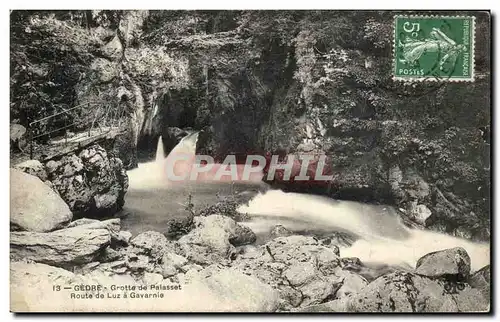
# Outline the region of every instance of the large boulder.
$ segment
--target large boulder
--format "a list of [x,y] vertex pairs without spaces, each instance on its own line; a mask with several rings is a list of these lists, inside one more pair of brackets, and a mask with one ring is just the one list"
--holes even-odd
[[[232,267],[257,278],[275,289],[279,292],[279,309],[284,310],[315,305],[322,303],[326,300],[336,298],[336,294],[347,279],[341,266],[336,245],[323,246],[319,241],[312,237],[294,235],[286,237],[279,237],[259,247],[253,248],[242,254],[232,263]],[[354,289],[356,282],[352,281],[351,285],[345,287],[342,296],[350,289]]]
[[351,298],[349,305],[353,312],[469,312],[484,311],[488,310],[489,304],[488,299],[483,297],[479,291],[472,289],[468,284],[450,284],[451,282],[439,279],[432,279],[411,273],[403,272],[397,272],[385,275],[376,279]]
[[219,215],[211,215],[209,216],[196,216],[194,219],[194,229],[178,240],[181,253],[190,260],[200,264],[210,264],[231,258],[235,253],[235,246],[249,244],[255,242],[256,236],[249,228],[239,225],[231,218]]
[[101,221],[94,219],[82,218],[74,221],[69,224],[66,228],[71,228],[78,227],[84,229],[105,229],[109,231],[111,238],[111,245],[126,245],[128,242],[128,240],[124,240],[123,234],[127,232],[121,230],[121,221],[119,218],[115,218]]
[[45,167],[40,161],[36,160],[28,160],[14,165],[14,168],[37,177],[41,180],[45,182],[47,179],[47,174],[45,168]]
[[426,254],[417,261],[415,273],[421,275],[430,277],[451,276],[456,276],[463,279],[469,275],[471,267],[471,260],[464,248],[456,247]]
[[176,254],[172,252],[167,252],[162,258],[162,263],[165,265],[170,265],[177,269],[181,268],[182,267],[187,264],[188,264],[188,260],[184,257],[180,255]]
[[69,225],[65,228],[74,228],[74,227],[86,225],[91,224],[97,224],[101,222],[97,219],[81,218],[80,218],[68,224]]
[[140,249],[139,253],[143,252],[156,258],[161,257],[166,251],[170,249],[170,244],[166,237],[162,234],[154,231],[148,231],[138,235],[132,239],[131,238],[130,244],[135,247]]
[[272,240],[273,239],[279,237],[284,237],[288,236],[293,235],[293,232],[289,230],[285,227],[283,225],[277,224],[279,225],[275,225],[271,230],[269,234]]
[[427,206],[422,204],[418,204],[415,200],[414,202],[410,202],[408,206],[408,214],[411,219],[418,224],[425,226],[426,222],[426,221],[432,214],[432,213]]
[[[99,270],[95,270],[84,275],[71,272],[61,268],[38,263],[12,262],[10,266],[11,311],[18,312],[88,312],[90,306],[97,311],[127,311],[137,306],[137,300],[133,299],[136,305],[121,298],[114,301],[99,299],[95,296],[99,293],[117,294],[116,293],[103,291],[103,286],[120,285],[136,286],[139,284],[129,275],[109,274]],[[77,285],[81,287],[85,286],[89,288],[84,291],[75,291]],[[71,289],[77,297],[70,296],[69,292],[65,287]],[[147,305],[135,309],[145,311]],[[81,297],[86,298],[83,302]],[[60,286],[60,290],[55,289]]]
[[254,277],[246,275],[236,270],[228,269],[230,270],[222,270],[202,281],[213,294],[217,298],[223,298],[228,300],[228,311],[235,312],[274,312],[278,306],[278,293],[268,285],[264,284],[258,279]]
[[362,276],[355,273],[348,271],[344,270],[337,273],[342,280],[342,284],[336,293],[336,299],[340,300],[344,300],[352,295],[358,294],[364,287],[368,285],[368,281]]
[[57,230],[49,233],[23,232],[12,232],[10,236],[10,254],[12,260],[20,260],[24,259],[46,264],[64,267],[88,263],[95,259],[104,248],[108,246],[111,240],[110,234],[107,229],[87,229],[79,227]]
[[[68,286],[72,283],[82,282],[76,275],[69,271],[60,268],[38,263],[12,262],[10,265],[10,280],[11,300],[10,307],[11,311],[18,312],[50,311],[51,307],[47,305],[51,303],[54,307],[63,303],[62,297],[55,302],[54,295],[57,296],[60,292],[51,292],[54,285]],[[50,291],[52,296],[48,295]]]
[[112,215],[122,208],[124,201],[124,196],[128,188],[128,178],[124,168],[120,160],[116,158],[108,156],[107,152],[101,146],[95,145],[82,150],[78,155],[73,154],[66,156],[57,161],[53,160],[47,162],[46,167],[48,178],[75,215],[79,217],[102,217]]
[[39,232],[48,232],[63,227],[69,223],[73,216],[71,211],[68,206],[60,196],[38,178],[15,169],[10,169],[10,217],[11,229],[18,230],[23,230]]
[[[76,274],[60,268],[37,263],[13,262],[10,267],[11,305],[10,310],[16,312],[88,312],[90,306],[94,310],[102,312],[250,312],[271,312],[277,309],[277,295],[274,290],[257,279],[232,270],[216,272],[211,276],[204,278],[197,278],[193,283],[179,286],[161,278],[158,274],[146,273],[138,280],[134,280],[130,274],[115,274],[96,270],[84,275]],[[177,287],[176,291],[160,291],[164,297],[144,300],[130,297],[132,293],[146,293],[139,291],[124,291],[114,292],[110,291],[110,285],[126,285],[130,287],[136,287],[144,283],[160,285],[167,287]],[[91,295],[94,297],[83,300],[70,297],[68,292],[62,287],[73,287],[77,285],[98,286],[106,286],[107,290],[96,291],[74,292],[83,295]],[[127,299],[123,297],[112,299],[106,294],[122,295],[128,293]],[[94,296],[98,293],[106,295],[106,300],[98,299]],[[60,286],[62,291],[54,291],[54,286]]]
[[476,288],[481,291],[483,295],[487,298],[491,297],[490,296],[491,282],[491,278],[490,265],[487,265],[476,272],[469,278],[468,283],[474,288]]

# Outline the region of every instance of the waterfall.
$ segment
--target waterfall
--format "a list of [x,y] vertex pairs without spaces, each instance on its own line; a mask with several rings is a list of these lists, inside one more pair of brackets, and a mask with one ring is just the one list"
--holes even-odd
[[156,153],[156,162],[160,162],[165,158],[164,151],[164,147],[163,143],[162,136],[160,136],[158,141]]
[[341,254],[346,257],[357,257],[366,263],[374,263],[415,267],[417,260],[424,255],[431,252],[454,247],[463,247],[468,253],[471,258],[471,265],[473,272],[490,263],[490,246],[486,243],[479,243],[427,230],[412,229],[405,226],[392,207],[366,204],[349,201],[339,201],[325,197],[306,194],[288,193],[278,190],[270,190],[256,196],[246,205],[241,205],[237,211],[250,215],[256,219],[245,224],[257,233],[269,231],[273,225],[279,223],[292,230],[302,230],[306,228],[310,230],[325,231],[342,231],[352,233],[360,238],[351,246],[341,249]]
[[[352,246],[342,247],[341,254],[345,257],[357,257],[366,263],[375,263],[408,267],[415,267],[417,260],[426,253],[453,247],[463,247],[471,258],[473,272],[490,263],[489,243],[478,243],[432,231],[412,229],[405,226],[394,209],[388,206],[365,204],[357,202],[334,200],[330,198],[307,194],[289,193],[278,190],[269,190],[264,193],[259,193],[247,203],[240,206],[237,211],[250,215],[249,220],[242,223],[252,229],[259,236],[267,236],[271,228],[276,224],[282,224],[292,231],[329,232],[342,231],[358,237]],[[190,173],[194,161],[180,160],[173,163],[179,155],[195,157],[198,133],[194,132],[184,137],[165,158],[163,148],[162,137],[159,138],[156,160],[148,163],[139,164],[138,168],[128,172],[130,185],[126,205],[136,213],[141,215],[136,220],[138,225],[145,225],[149,219],[151,227],[161,227],[170,213],[181,214],[188,195],[192,193],[195,201],[202,205],[216,202],[216,193],[222,190],[229,195],[235,182],[228,180],[212,181],[213,173],[209,172],[196,181],[171,181],[167,175],[169,165],[173,167],[176,175]],[[261,183],[258,175],[253,184]],[[221,166],[215,164],[214,171]],[[240,185],[239,189],[248,189]]]
[[[155,160],[151,162],[143,163],[138,165],[138,168],[128,171],[129,183],[130,188],[142,190],[157,187],[164,187],[170,184],[166,174],[166,167],[169,166],[174,156],[183,154],[194,157],[198,135],[198,132],[194,132],[183,138],[170,152],[166,157],[165,155],[162,138],[160,135],[158,142]],[[185,162],[177,161],[175,164],[174,172],[180,172],[189,171],[191,165]]]

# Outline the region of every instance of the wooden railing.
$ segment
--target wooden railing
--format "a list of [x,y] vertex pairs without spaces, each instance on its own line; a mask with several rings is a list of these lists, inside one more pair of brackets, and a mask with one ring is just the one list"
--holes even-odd
[[[29,140],[30,158],[33,159],[35,143],[42,138],[51,144],[50,140],[54,138],[61,138],[58,142],[58,144],[68,145],[74,142],[73,138],[77,136],[79,140],[92,138],[120,128],[126,112],[122,105],[112,106],[105,106],[100,102],[87,102],[39,119],[29,123],[28,134]],[[42,129],[47,127],[47,131]]]

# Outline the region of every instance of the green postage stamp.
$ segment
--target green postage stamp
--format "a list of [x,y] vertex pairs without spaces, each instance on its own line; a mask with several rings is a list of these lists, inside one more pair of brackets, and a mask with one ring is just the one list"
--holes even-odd
[[395,26],[394,39],[394,80],[418,81],[474,81],[474,36],[475,18],[471,16],[413,16],[396,16],[394,22]]

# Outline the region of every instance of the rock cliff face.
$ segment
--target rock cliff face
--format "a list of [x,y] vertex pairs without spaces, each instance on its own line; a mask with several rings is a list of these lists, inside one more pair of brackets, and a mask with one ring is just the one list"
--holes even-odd
[[[69,155],[64,156],[56,160],[51,160],[43,164],[36,160],[32,160],[16,165],[18,169],[37,176],[47,184],[47,189],[52,188],[69,207],[75,218],[82,217],[104,217],[113,215],[124,206],[124,197],[128,187],[128,178],[121,160],[108,154],[100,145],[94,145]],[[21,205],[17,209],[24,209]]]
[[[489,239],[490,169],[490,15],[486,12],[466,13],[476,16],[475,81],[470,83],[444,81],[413,83],[392,81],[393,52],[392,39],[394,12],[272,11],[265,12],[231,11],[226,12],[152,11],[77,11],[36,14],[16,12],[12,15],[13,25],[11,93],[12,123],[25,126],[34,119],[89,101],[98,102],[106,110],[119,111],[125,133],[117,141],[114,151],[128,169],[137,166],[137,150],[145,150],[148,157],[155,153],[157,136],[163,135],[166,152],[179,140],[173,128],[200,130],[197,152],[211,155],[220,160],[230,153],[326,154],[335,179],[327,185],[316,187],[281,184],[285,189],[304,189],[336,198],[385,203],[397,206],[405,217],[414,223],[461,237],[485,240]],[[55,61],[49,62],[37,60],[32,57],[55,57]],[[43,89],[39,96],[28,95],[32,88]],[[32,38],[41,39],[26,47]],[[86,113],[72,117],[85,119]],[[25,106],[44,106],[36,110]],[[64,64],[54,63],[64,57]]]
[[[312,187],[280,182],[279,186],[289,190],[306,190],[329,195],[335,198],[387,203],[397,206],[405,217],[420,225],[462,237],[483,240],[489,239],[490,166],[489,161],[490,88],[489,33],[490,18],[487,13],[476,13],[478,45],[475,51],[476,79],[474,83],[437,82],[408,84],[392,81],[392,39],[386,36],[392,31],[392,13],[353,13],[349,15],[330,13],[307,13],[300,14],[285,14],[276,29],[256,47],[249,45],[256,54],[228,76],[226,70],[217,70],[212,76],[212,90],[218,94],[212,105],[202,105],[197,119],[202,129],[197,152],[210,154],[221,160],[227,153],[263,153],[328,155],[328,164],[335,177],[327,186]],[[261,15],[257,20],[244,26],[253,31],[269,26]]]

